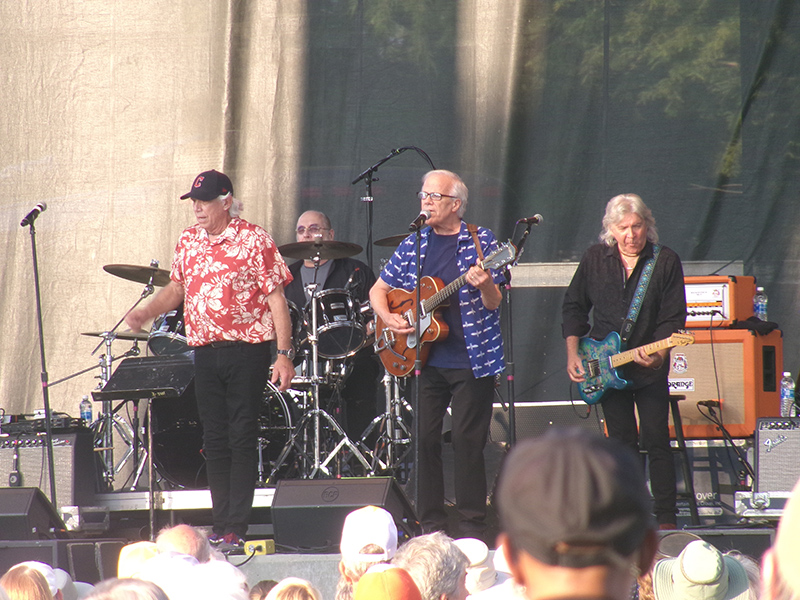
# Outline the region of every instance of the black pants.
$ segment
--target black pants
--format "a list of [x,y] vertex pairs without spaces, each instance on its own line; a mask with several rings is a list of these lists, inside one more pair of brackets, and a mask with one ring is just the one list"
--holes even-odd
[[420,398],[417,404],[419,423],[419,482],[417,515],[425,532],[446,530],[446,522],[442,451],[442,432],[443,420],[449,404],[452,412],[452,441],[455,461],[454,474],[456,505],[459,517],[459,532],[452,532],[453,537],[475,536],[480,538],[485,529],[487,489],[483,450],[487,441],[491,419],[494,382],[494,377],[475,378],[470,369],[445,369],[425,366],[420,377]]
[[212,502],[213,532],[220,535],[232,532],[244,538],[248,527],[257,476],[257,452],[258,418],[268,376],[271,357],[269,343],[253,344],[242,343],[220,348],[206,346],[195,348],[195,387],[199,414],[204,430],[204,450]]
[[[649,464],[650,485],[654,500],[654,512],[659,523],[676,523],[676,479],[674,459],[669,440],[669,391],[665,381],[660,381],[636,390],[610,390],[602,401],[603,411],[610,437],[620,440],[638,453],[641,445],[646,452]],[[634,409],[638,412],[640,432],[637,426]]]

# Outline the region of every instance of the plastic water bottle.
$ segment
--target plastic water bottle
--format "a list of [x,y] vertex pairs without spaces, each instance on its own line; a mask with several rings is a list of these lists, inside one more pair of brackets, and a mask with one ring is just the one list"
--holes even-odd
[[756,293],[753,298],[753,306],[754,316],[758,318],[762,321],[767,321],[767,310],[768,298],[763,287],[756,287]]
[[795,382],[792,377],[790,372],[784,372],[780,384],[780,417],[792,417],[796,416],[795,401]]
[[89,399],[89,395],[84,395],[80,403],[79,407],[80,413],[80,417],[84,422],[84,424],[88,426],[92,423],[92,404]]

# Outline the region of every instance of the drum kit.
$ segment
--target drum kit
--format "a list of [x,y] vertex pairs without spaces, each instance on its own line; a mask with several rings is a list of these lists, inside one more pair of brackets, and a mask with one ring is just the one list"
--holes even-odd
[[[259,419],[259,484],[266,485],[278,479],[387,474],[399,468],[410,450],[410,407],[402,397],[402,381],[388,374],[383,379],[386,398],[385,411],[377,416],[357,440],[350,439],[337,420],[342,386],[353,368],[354,355],[375,341],[370,303],[357,300],[348,289],[321,289],[316,279],[321,261],[354,256],[363,249],[359,245],[331,240],[286,244],[278,249],[286,257],[312,261],[315,267],[314,280],[306,286],[308,302],[302,309],[289,301],[296,374],[288,391],[282,392],[268,382],[261,403]],[[94,430],[95,448],[101,457],[104,482],[108,491],[114,489],[114,480],[129,460],[133,460],[132,484],[125,489],[136,490],[150,450],[154,467],[152,476],[161,489],[206,487],[202,449],[202,427],[199,420],[192,385],[178,398],[161,398],[150,401],[147,432],[139,429],[138,402],[134,402],[131,424],[110,401],[102,400],[102,410],[90,427]],[[88,331],[81,335],[103,338],[92,354],[105,347],[100,360],[101,371],[99,389],[103,389],[111,378],[113,361],[140,355],[139,343],[145,343],[148,357],[192,356],[186,338],[182,306],[156,317],[149,332],[116,331],[124,317],[109,331]],[[154,287],[169,284],[169,272],[160,268],[154,259],[149,266],[105,265],[104,270],[113,275],[146,285],[139,298],[126,315],[154,291]],[[134,342],[130,349],[114,358],[111,348],[115,340]],[[114,433],[127,447],[122,457],[114,462]],[[376,245],[396,245],[404,235],[377,241]],[[139,437],[139,433],[150,434],[145,444]]]

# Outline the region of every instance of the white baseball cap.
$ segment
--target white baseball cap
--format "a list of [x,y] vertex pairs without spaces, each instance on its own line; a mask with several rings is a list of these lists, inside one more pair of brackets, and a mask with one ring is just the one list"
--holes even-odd
[[[397,548],[397,527],[391,514],[383,508],[369,505],[349,513],[344,521],[340,546],[340,550],[343,558],[352,560],[356,559],[368,562],[376,562],[387,561],[393,557]],[[362,549],[368,545],[375,545],[384,550],[382,553],[372,554],[361,554]]]

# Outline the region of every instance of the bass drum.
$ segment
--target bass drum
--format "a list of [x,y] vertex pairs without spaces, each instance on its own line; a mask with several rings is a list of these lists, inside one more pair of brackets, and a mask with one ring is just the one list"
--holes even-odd
[[[276,462],[286,446],[290,444],[294,428],[302,413],[302,403],[305,395],[301,392],[291,389],[281,393],[274,384],[268,381],[262,403],[259,421],[259,443],[261,479],[265,480],[273,474]],[[285,477],[290,465],[286,465],[278,471]]]
[[[203,452],[203,429],[198,413],[193,381],[180,398],[158,398],[151,401],[151,411],[153,438],[153,454],[154,464],[160,476],[175,488],[192,489],[203,489],[208,487],[208,483]],[[270,473],[277,458],[291,436],[294,424],[301,410],[297,403],[302,401],[303,393],[291,390],[281,394],[276,386],[268,382],[261,404],[258,427],[259,446],[266,475]]]
[[177,488],[198,489],[206,488],[208,484],[205,466],[205,459],[202,453],[203,445],[203,429],[199,418],[193,381],[179,398],[156,398],[151,400],[150,413],[153,447],[153,459],[154,465],[161,477]]

